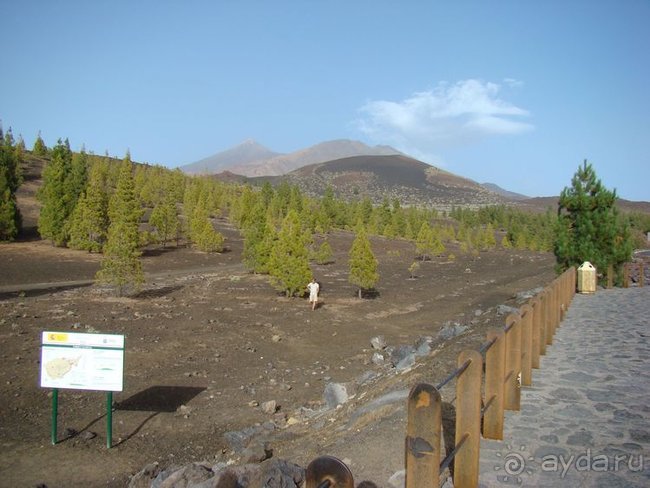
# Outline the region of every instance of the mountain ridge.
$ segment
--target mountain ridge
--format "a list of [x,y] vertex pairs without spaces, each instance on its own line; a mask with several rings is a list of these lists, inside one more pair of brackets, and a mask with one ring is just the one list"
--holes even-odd
[[180,166],[181,171],[190,174],[214,174],[223,171],[229,170],[232,166],[245,163],[249,164],[257,161],[269,159],[279,156],[282,154],[273,151],[252,139],[246,139],[245,141],[233,147],[186,165]]
[[451,173],[410,157],[401,155],[371,155],[355,156],[304,166],[284,175],[246,178],[247,181],[260,184],[265,181],[278,184],[284,181],[296,185],[309,196],[321,197],[327,188],[331,188],[337,196],[347,199],[355,199],[367,197],[375,204],[379,204],[386,199],[398,199],[403,205],[425,205],[447,210],[455,205],[473,207],[492,204],[504,203],[506,199],[471,180]]
[[[369,146],[359,141],[344,139],[336,139],[323,142],[288,153],[276,153],[252,140],[248,140],[236,146],[193,163],[179,167],[183,171],[190,174],[214,174],[225,171],[249,177],[264,176],[278,176],[307,165],[348,157],[362,155],[378,155],[403,154],[391,147],[383,145]],[[254,147],[255,151],[249,150],[250,146]]]

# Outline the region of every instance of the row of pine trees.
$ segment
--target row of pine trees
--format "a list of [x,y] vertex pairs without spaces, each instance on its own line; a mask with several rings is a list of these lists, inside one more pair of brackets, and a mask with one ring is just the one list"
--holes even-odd
[[[31,153],[47,160],[42,176],[43,184],[38,194],[42,206],[38,222],[40,236],[58,246],[103,253],[104,257],[98,279],[116,285],[120,291],[127,285],[139,285],[143,280],[140,258],[142,246],[185,242],[205,252],[222,252],[226,240],[213,226],[215,218],[227,218],[238,227],[244,238],[243,263],[253,272],[269,275],[270,283],[288,296],[300,295],[311,277],[310,260],[322,264],[332,261],[332,250],[326,235],[333,229],[354,230],[356,238],[350,250],[350,281],[359,287],[359,293],[375,286],[379,278],[376,260],[370,247],[369,234],[414,241],[416,254],[422,261],[446,254],[449,243],[458,243],[461,252],[474,254],[497,247],[562,252],[566,228],[555,213],[531,214],[501,205],[475,209],[453,208],[448,215],[429,208],[402,207],[397,199],[374,205],[368,197],[349,202],[337,198],[330,187],[321,198],[308,197],[296,186],[284,182],[274,188],[268,182],[257,188],[247,185],[227,184],[208,177],[190,177],[177,170],[133,163],[128,153],[122,161],[104,156],[71,151],[68,140],[60,140],[49,150],[38,135]],[[21,161],[26,151],[21,137],[16,144],[10,130],[3,134],[0,130],[0,240],[14,240],[21,226],[15,194],[22,181]],[[627,253],[630,224],[616,215],[608,217],[615,236],[627,243],[618,260]],[[589,182],[602,194],[604,189],[589,166]],[[313,247],[315,234],[326,236],[318,248]],[[602,201],[612,207],[614,199],[610,195]],[[640,220],[636,225],[647,225],[647,221]]]

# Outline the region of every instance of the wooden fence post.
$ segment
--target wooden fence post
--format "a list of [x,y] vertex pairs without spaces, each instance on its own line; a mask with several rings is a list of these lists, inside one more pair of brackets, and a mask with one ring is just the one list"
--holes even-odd
[[441,396],[437,389],[432,385],[421,383],[413,387],[409,395],[408,404],[407,433],[405,443],[405,488],[413,488],[427,486],[438,486],[439,480],[440,451],[441,441],[442,413]]
[[556,278],[552,284],[554,297],[553,327],[552,331],[554,336],[560,323],[561,311],[560,286],[560,279]]
[[609,289],[613,288],[614,272],[613,264],[609,264],[607,270],[607,289]]
[[643,287],[644,285],[644,263],[643,261],[639,261],[638,265],[639,273],[638,287]]
[[485,367],[485,411],[483,417],[483,437],[490,439],[495,439],[499,440],[503,439],[504,410],[504,387],[505,365],[505,333],[503,329],[490,329],[487,334],[488,341],[496,339],[491,348],[486,352]]
[[[457,363],[459,367],[469,360],[470,364],[464,372],[458,377],[456,387],[456,406],[455,445],[458,446],[462,442],[462,447],[456,454],[454,461],[454,488],[476,488],[478,485],[480,446],[481,400],[482,356],[477,350],[465,350],[460,353]],[[420,487],[433,485],[417,485]]]
[[540,367],[540,341],[541,337],[540,332],[541,305],[540,294],[534,297],[531,303],[532,310],[531,321],[532,344],[531,365],[532,368],[537,369]]
[[522,351],[521,358],[521,386],[530,386],[532,382],[532,307],[528,304],[526,304],[521,307],[521,347]]
[[540,355],[546,355],[547,336],[548,304],[548,291],[545,287],[540,294]]
[[549,285],[548,294],[549,298],[548,303],[547,327],[546,334],[546,341],[547,345],[552,345],[553,341],[553,337],[555,332],[555,328],[554,324],[555,318],[556,302],[554,282]]
[[623,268],[623,287],[628,289],[629,285],[629,278],[630,280],[629,272],[629,268],[628,263],[624,263]]
[[521,342],[521,320],[519,314],[510,314],[506,319],[506,365],[504,382],[504,408],[508,410],[520,410],[520,404]]

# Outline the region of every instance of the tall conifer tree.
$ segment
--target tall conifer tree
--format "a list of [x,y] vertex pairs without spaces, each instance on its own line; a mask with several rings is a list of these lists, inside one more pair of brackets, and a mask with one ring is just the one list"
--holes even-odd
[[176,209],[175,197],[173,192],[168,191],[162,200],[153,209],[149,221],[150,225],[153,226],[159,239],[165,248],[167,241],[176,236],[180,225]]
[[145,281],[140,258],[141,254],[139,247],[139,223],[142,211],[134,190],[133,167],[128,151],[121,165],[116,190],[110,200],[109,211],[110,225],[108,231],[108,238],[104,251],[104,258],[97,276],[98,281],[116,286],[119,296],[123,293],[125,287],[130,284],[137,289]]
[[74,196],[67,193],[67,182],[71,168],[72,156],[67,139],[65,143],[59,139],[56,146],[52,149],[51,160],[45,167],[43,171],[43,183],[37,195],[42,204],[38,222],[38,231],[42,238],[51,240],[54,245],[63,246],[66,240],[66,222],[72,210],[70,203]]
[[13,138],[11,134],[11,128],[4,136],[0,125],[0,241],[9,241],[15,239],[20,229],[21,222],[21,218],[16,199],[16,192],[21,182],[20,157],[20,153],[13,144]]
[[359,287],[358,292],[359,298],[362,298],[364,290],[374,289],[379,280],[378,263],[371,248],[370,242],[363,227],[359,226],[356,236],[349,253],[349,282]]
[[283,221],[277,238],[272,249],[269,261],[269,272],[273,286],[280,291],[285,292],[286,296],[290,297],[304,293],[306,285],[310,280],[312,275],[309,265],[308,246],[311,240],[311,236],[303,230],[297,211],[292,209],[287,214]]
[[617,268],[630,259],[632,250],[629,228],[626,222],[619,218],[615,203],[617,198],[616,191],[608,191],[598,178],[592,166],[585,161],[573,176],[571,187],[565,187],[560,195],[556,239],[554,249],[560,271],[578,265],[585,261],[589,261],[604,274],[610,264]]
[[34,143],[32,151],[38,156],[44,157],[43,156],[47,155],[48,149],[43,140],[41,136],[41,132],[39,131],[36,139]]
[[68,245],[72,248],[87,250],[93,252],[101,252],[107,237],[109,223],[108,210],[109,196],[107,190],[107,162],[98,159],[91,167],[86,189],[79,200],[71,216],[70,233]]

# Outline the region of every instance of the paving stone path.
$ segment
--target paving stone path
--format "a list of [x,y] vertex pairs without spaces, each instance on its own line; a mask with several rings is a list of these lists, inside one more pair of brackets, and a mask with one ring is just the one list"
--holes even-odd
[[650,487],[650,285],[642,288],[599,290],[595,295],[576,295],[546,354],[542,357],[540,370],[534,370],[532,386],[521,388],[521,412],[506,412],[504,441],[482,440],[481,445],[480,486],[589,487]]

